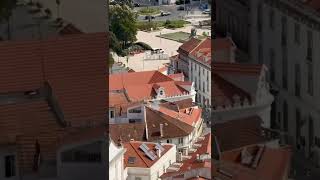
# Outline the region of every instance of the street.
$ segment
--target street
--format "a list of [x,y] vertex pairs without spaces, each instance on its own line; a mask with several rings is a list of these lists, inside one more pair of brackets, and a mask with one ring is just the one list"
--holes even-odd
[[[179,20],[183,19],[186,15],[202,15],[202,11],[199,9],[198,5],[188,5],[187,3],[186,7],[189,8],[188,11],[181,10],[177,10],[178,7],[181,6],[185,6],[183,5],[168,5],[156,6],[152,6],[152,8],[159,8],[159,10],[161,10],[165,12],[169,12],[172,13],[168,16],[157,16],[151,21],[158,21],[175,20]],[[144,15],[140,15],[138,18],[139,21],[147,21]],[[146,8],[144,7],[136,7],[135,10],[138,11],[142,8]]]

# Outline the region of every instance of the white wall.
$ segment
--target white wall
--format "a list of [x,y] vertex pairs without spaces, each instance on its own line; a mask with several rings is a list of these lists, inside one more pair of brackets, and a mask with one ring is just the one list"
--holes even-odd
[[[316,120],[320,117],[320,90],[319,92],[320,84],[317,80],[320,78],[320,72],[316,69],[319,69],[320,63],[318,60],[320,57],[320,51],[318,51],[320,44],[320,34],[319,30],[313,29],[308,26],[304,23],[295,19],[291,16],[283,12],[278,9],[267,4],[263,4],[263,23],[262,40],[264,57],[264,63],[268,65],[270,64],[270,57],[269,52],[272,48],[275,52],[275,81],[272,85],[279,88],[279,96],[276,101],[277,113],[277,122],[278,120],[283,128],[283,102],[286,101],[288,105],[288,132],[292,140],[291,143],[295,144],[297,143],[296,134],[296,109],[299,109],[301,113],[302,119],[307,119],[309,116],[313,118],[314,128],[313,126],[314,133],[314,137],[320,137],[320,132],[316,130],[320,127],[320,123]],[[282,56],[281,33],[281,18],[286,16],[287,22],[287,46],[288,63],[287,67],[288,71],[288,90],[282,88]],[[307,67],[307,31],[309,30],[313,31],[313,83],[314,81],[313,96],[309,95],[307,91],[308,74]],[[255,19],[251,19],[253,20],[251,32],[252,56],[255,60],[258,56],[255,48],[258,44],[257,35],[255,27]],[[299,64],[301,77],[300,84],[300,97],[295,95],[295,64]],[[308,144],[310,144],[308,135],[309,133],[308,122],[301,127],[301,136],[305,137],[306,143],[305,152],[309,152]],[[274,10],[275,13],[274,30],[269,27],[269,21],[270,17],[269,14],[270,10]],[[296,43],[294,39],[295,35],[295,25],[296,23],[300,25],[300,43]],[[252,6],[253,10],[252,13],[256,12],[256,1],[252,1]],[[316,16],[308,16],[312,18],[320,24],[320,19]],[[319,148],[315,147],[316,151],[320,153]],[[299,11],[306,12],[300,8]],[[253,14],[252,17],[256,17]]]
[[127,180],[135,180],[135,177],[141,177],[142,179],[143,180],[156,180],[157,178],[158,172],[160,177],[164,172],[163,169],[163,167],[167,168],[170,166],[170,162],[172,163],[176,162],[176,149],[175,144],[171,149],[164,154],[151,168],[144,168],[128,167],[126,168],[128,173],[128,177]]

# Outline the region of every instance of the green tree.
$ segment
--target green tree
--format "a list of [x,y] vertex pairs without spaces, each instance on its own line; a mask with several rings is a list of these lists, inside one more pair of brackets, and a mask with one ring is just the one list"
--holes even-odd
[[115,4],[122,5],[126,5],[130,7],[131,8],[133,8],[133,1],[131,0],[113,0],[113,1],[109,3],[112,5],[117,5]]
[[109,29],[112,33],[113,32],[116,37],[119,41],[123,49],[127,47],[128,43],[132,43],[136,41],[137,29],[137,14],[130,9],[130,7],[126,5],[121,5],[117,4],[115,5],[111,5],[110,7],[109,24],[110,22]]
[[111,66],[113,65],[115,61],[111,53],[109,53],[109,59],[107,63],[108,63],[109,67],[113,67]]
[[3,21],[5,21],[7,24],[7,39],[10,40],[11,38],[11,24],[10,22],[12,14],[12,10],[16,7],[17,0],[0,0],[0,22]]

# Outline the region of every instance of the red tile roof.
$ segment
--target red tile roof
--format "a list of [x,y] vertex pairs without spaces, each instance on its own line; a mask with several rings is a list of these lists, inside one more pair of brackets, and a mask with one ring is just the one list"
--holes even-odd
[[248,64],[238,63],[228,63],[218,62],[214,62],[213,65],[214,73],[221,73],[238,74],[254,75],[255,76],[260,75],[261,72],[264,67],[263,65]]
[[176,81],[184,81],[184,74],[182,73],[179,73],[175,74],[169,74],[168,77],[169,77]]
[[245,146],[266,142],[266,138],[262,136],[261,120],[260,117],[256,116],[252,116],[250,117],[240,118],[238,119],[230,120],[226,122],[218,123],[213,125],[213,134],[217,137],[219,146],[221,151],[228,151],[240,148]]
[[1,144],[15,143],[18,156],[18,166],[23,174],[32,170],[35,151],[35,143],[37,139],[39,142],[43,161],[56,159],[56,154],[59,138],[65,136],[69,129],[87,123],[105,123],[105,116],[106,110],[105,103],[105,99],[107,95],[105,91],[106,85],[104,75],[106,68],[105,59],[108,47],[106,33],[94,33],[92,34],[83,34],[52,38],[47,40],[35,41],[23,41],[19,42],[15,41],[0,42],[0,50],[1,56],[4,61],[0,61],[0,94],[8,95],[12,95],[19,92],[22,94],[26,91],[35,90],[44,86],[45,82],[48,82],[52,89],[53,93],[64,115],[64,120],[68,122],[72,126],[63,128],[60,124],[54,112],[54,108],[48,104],[46,97],[28,98],[25,97],[11,103],[5,102],[0,102],[0,128]]
[[[162,108],[160,105],[159,112],[160,112],[169,116],[173,118],[176,118],[183,122],[188,124],[192,126],[196,124],[200,119],[201,121],[201,116],[202,110],[198,108],[190,108],[182,109],[178,111],[175,111],[162,106]],[[188,112],[185,111],[187,110]]]
[[212,40],[213,52],[221,50],[230,49],[235,47],[235,45],[233,41],[229,38],[217,38]]
[[145,137],[146,129],[145,131],[146,125],[143,123],[122,123],[120,124],[109,124],[109,134],[111,138],[114,142],[118,142],[118,139],[121,137],[122,142],[127,143],[125,142],[129,142],[132,139],[136,141],[146,141],[146,135]]
[[211,66],[211,48],[211,40],[210,38],[206,38],[206,39],[202,41],[191,51],[190,55],[196,59],[194,60],[201,62],[210,66]]
[[[292,154],[291,149],[287,147],[273,148],[265,147],[261,155],[256,168],[246,165],[242,165],[239,159],[241,159],[241,153],[242,149],[227,153],[222,156],[232,156],[237,157],[236,160],[232,161],[228,160],[231,158],[226,157],[227,159],[226,161],[224,157],[222,157],[216,168],[217,172],[214,172],[215,177],[219,177],[223,180],[244,180],[242,179],[250,180],[254,180],[258,179],[265,180],[278,180],[287,179],[290,168],[291,154]],[[248,151],[255,156],[257,155],[258,147],[256,146],[248,147]],[[222,173],[218,171],[220,169],[227,173],[232,175],[232,177],[227,177]]]
[[102,121],[106,111],[105,106],[105,102],[101,99],[106,99],[107,95],[105,89],[107,85],[104,79],[104,73],[106,69],[105,57],[107,56],[107,39],[105,33],[94,33],[92,34],[87,34],[71,35],[63,37],[59,37],[41,41],[5,42],[0,42],[0,53],[2,58],[7,60],[0,62],[0,93],[15,92],[33,90],[42,86],[45,82],[49,82],[61,107],[64,111],[65,119],[74,125],[78,125],[85,121],[91,120]]
[[178,52],[184,54],[188,55],[201,41],[201,40],[195,38],[191,38],[191,39],[184,43],[179,47]]
[[[155,143],[146,142],[136,141],[131,141],[127,143],[124,143],[124,148],[126,148],[126,152],[124,156],[124,166],[127,167],[128,167],[149,168],[155,164],[163,155],[167,153],[170,149],[175,148],[173,145],[167,144],[162,144],[162,145],[165,150],[161,152],[161,156],[160,158],[158,157],[154,160],[153,161],[147,157],[143,151],[138,147],[142,144],[148,145],[147,146],[147,147],[157,155],[155,148]],[[130,164],[128,161],[129,157],[133,157],[135,158],[134,163]]]
[[211,133],[210,133],[206,135],[205,136],[204,140],[197,142],[197,144],[201,144],[201,148],[200,146],[194,153],[188,155],[192,155],[190,159],[187,159],[182,162],[183,164],[178,171],[174,172],[168,172],[162,175],[161,178],[167,177],[171,177],[183,174],[188,171],[200,168],[208,168],[211,172],[211,160],[199,161],[197,161],[197,154],[201,155],[202,154],[211,154]]
[[178,84],[180,83],[175,81],[169,77],[163,74],[158,71],[145,71],[143,72],[137,72],[121,74],[113,74],[109,76],[109,91],[121,90],[125,89],[128,96],[131,101],[142,101],[140,100],[155,98],[156,94],[156,90],[160,87],[163,87],[165,91],[165,96],[169,96],[181,95],[188,92]]
[[[156,110],[146,107],[146,116],[147,126],[148,140],[151,141],[162,139],[175,138],[180,137],[184,137],[190,135],[194,129],[194,127],[186,123],[185,122],[173,117],[171,117]],[[160,129],[160,124],[163,124],[163,135],[161,138]]]
[[235,101],[234,97],[237,96],[239,97],[241,102],[245,99],[248,99],[249,103],[251,102],[251,98],[250,94],[236,86],[229,82],[224,79],[218,75],[217,74],[213,74],[213,81],[214,83],[212,84],[213,88],[213,101],[212,105],[216,108],[219,106],[225,106],[225,107],[233,105],[235,102]]

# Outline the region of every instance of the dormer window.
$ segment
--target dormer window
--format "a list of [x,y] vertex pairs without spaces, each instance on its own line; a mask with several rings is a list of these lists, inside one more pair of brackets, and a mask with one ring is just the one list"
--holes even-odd
[[159,93],[161,96],[164,94],[163,90],[160,90]]

